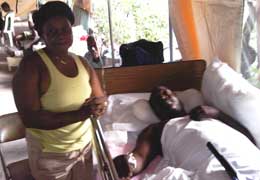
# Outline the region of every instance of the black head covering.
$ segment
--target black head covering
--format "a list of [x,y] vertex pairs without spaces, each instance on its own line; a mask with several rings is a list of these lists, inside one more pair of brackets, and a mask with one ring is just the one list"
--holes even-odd
[[1,7],[5,12],[10,10],[10,6],[7,2],[3,2],[1,5]]
[[74,23],[74,15],[71,9],[66,3],[59,1],[51,1],[46,3],[42,6],[41,6],[39,10],[33,13],[33,17],[34,27],[40,36],[42,35],[42,28],[46,21],[53,17],[60,16],[66,17],[70,22],[72,26]]

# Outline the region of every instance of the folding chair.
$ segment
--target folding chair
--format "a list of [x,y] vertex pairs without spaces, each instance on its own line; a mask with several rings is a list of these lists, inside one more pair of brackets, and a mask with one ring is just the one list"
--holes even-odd
[[7,180],[33,180],[33,177],[31,175],[29,167],[27,149],[26,150],[25,133],[25,127],[24,127],[20,118],[17,112],[13,113],[12,113],[0,116],[0,159],[3,170],[4,175],[6,179]]

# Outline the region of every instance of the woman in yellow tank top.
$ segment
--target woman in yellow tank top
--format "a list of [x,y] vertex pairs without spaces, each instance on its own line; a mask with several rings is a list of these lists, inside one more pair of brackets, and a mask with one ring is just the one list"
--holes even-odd
[[46,47],[29,55],[24,57],[13,80],[13,92],[16,105],[19,113],[26,128],[26,136],[28,147],[29,161],[32,174],[36,180],[66,179],[77,180],[92,179],[91,132],[90,115],[99,116],[103,114],[106,108],[106,98],[96,74],[94,70],[82,58],[69,53],[68,49],[72,44],[73,39],[72,34],[72,26],[74,22],[74,16],[71,10],[65,3],[58,1],[51,1],[42,6],[33,16],[35,27],[40,37],[44,40]]

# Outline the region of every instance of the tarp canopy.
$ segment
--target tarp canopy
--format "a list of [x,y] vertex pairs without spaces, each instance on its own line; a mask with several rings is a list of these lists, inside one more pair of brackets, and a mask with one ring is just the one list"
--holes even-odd
[[10,5],[11,9],[15,12],[16,16],[26,16],[28,13],[29,12],[36,9],[37,7],[37,1],[35,0],[29,0],[31,1],[25,0],[0,0],[0,4],[4,3],[2,2],[6,2]]
[[180,0],[169,0],[171,19],[173,27],[180,49],[183,59],[204,59],[208,62],[215,57],[217,57],[226,62],[232,67],[238,71],[240,66],[241,46],[242,31],[243,11],[244,0],[187,0],[184,1]]
[[[25,16],[31,11],[37,9],[38,3],[45,3],[49,1],[56,1],[54,0],[0,0],[0,4],[4,3],[2,2],[6,2],[10,5],[11,9],[15,11],[16,15],[16,17],[19,16]],[[91,11],[91,6],[90,8],[91,0],[58,0],[61,1],[68,3],[69,5],[74,4],[79,7],[87,11]]]
[[[0,4],[4,3],[2,2],[7,2],[10,6],[13,11],[15,11],[16,17],[21,16],[25,16],[31,11],[37,9],[37,0],[0,0]],[[42,0],[42,2],[55,1],[53,0]],[[68,0],[59,0],[65,2]]]

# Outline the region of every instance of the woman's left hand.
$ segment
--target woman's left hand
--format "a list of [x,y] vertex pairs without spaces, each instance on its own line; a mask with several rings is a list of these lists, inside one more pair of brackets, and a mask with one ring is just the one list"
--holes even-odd
[[105,96],[101,97],[92,97],[87,99],[83,105],[84,106],[88,109],[90,114],[97,117],[103,115],[105,112],[107,108],[108,104],[107,97]]

